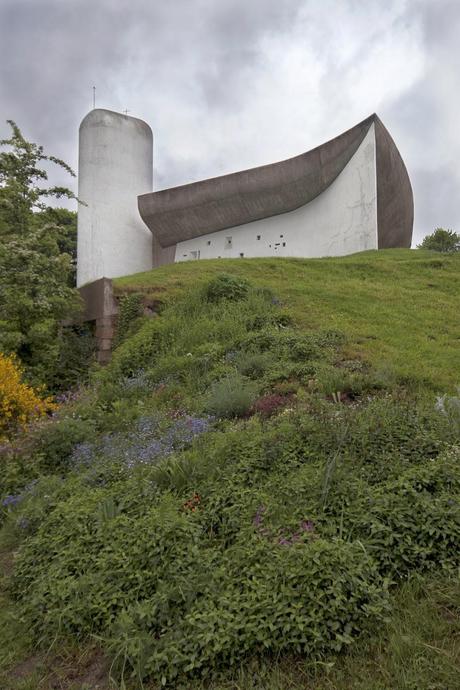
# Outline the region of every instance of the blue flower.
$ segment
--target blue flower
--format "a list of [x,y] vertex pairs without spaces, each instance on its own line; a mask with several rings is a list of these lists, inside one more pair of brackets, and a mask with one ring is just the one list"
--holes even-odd
[[16,495],[7,495],[2,501],[2,506],[5,507],[13,507],[20,503],[23,499],[23,496],[20,494]]

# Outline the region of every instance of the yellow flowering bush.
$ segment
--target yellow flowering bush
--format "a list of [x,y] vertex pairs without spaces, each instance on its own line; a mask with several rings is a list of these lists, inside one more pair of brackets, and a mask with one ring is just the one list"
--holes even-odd
[[13,355],[8,356],[0,352],[0,440],[6,439],[14,432],[34,419],[41,417],[57,408],[51,397],[41,398],[39,389],[35,389],[23,382],[23,370],[17,359]]

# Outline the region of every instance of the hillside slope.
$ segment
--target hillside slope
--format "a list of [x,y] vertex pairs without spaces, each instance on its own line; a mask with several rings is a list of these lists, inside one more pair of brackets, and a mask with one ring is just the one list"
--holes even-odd
[[438,253],[418,250],[386,250],[366,252],[341,258],[309,259],[262,259],[212,260],[174,264],[151,271],[114,280],[116,292],[139,291],[159,300],[168,300],[203,284],[221,270],[251,280],[254,284],[271,288],[286,303],[299,326],[305,329],[331,328],[347,333],[347,348],[351,357],[358,355],[378,367],[389,366],[409,382],[440,391],[458,384],[460,379],[460,255],[442,255]]
[[[115,281],[121,294],[119,339],[109,366],[93,371],[90,385],[68,396],[55,415],[2,446],[0,458],[0,566],[6,574],[0,585],[0,684],[11,689],[66,687],[96,686],[111,687],[107,669],[111,668],[119,686],[131,690],[163,687],[203,690],[359,690],[458,689],[460,661],[460,399],[456,391],[458,258],[411,252],[383,252],[330,261],[258,260],[182,264]],[[140,293],[159,309],[157,317],[139,316]],[[56,672],[42,671],[51,652]],[[93,670],[80,669],[84,658]]]

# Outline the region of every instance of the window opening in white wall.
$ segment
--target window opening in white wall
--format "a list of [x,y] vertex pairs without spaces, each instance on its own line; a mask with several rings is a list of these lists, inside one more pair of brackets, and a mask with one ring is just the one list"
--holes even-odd
[[226,237],[225,242],[225,248],[227,249],[232,248],[232,237],[230,236],[231,237]]
[[259,240],[261,239],[261,235],[257,235],[256,239]]
[[281,233],[280,238],[283,238],[285,236],[282,234]]
[[241,258],[244,257],[244,253],[242,251],[239,255]]
[[211,245],[211,240],[208,240],[207,243],[208,246]]
[[284,248],[286,246],[286,242],[283,242],[282,245]]
[[196,260],[200,258],[200,250],[195,250],[190,252],[192,260]]

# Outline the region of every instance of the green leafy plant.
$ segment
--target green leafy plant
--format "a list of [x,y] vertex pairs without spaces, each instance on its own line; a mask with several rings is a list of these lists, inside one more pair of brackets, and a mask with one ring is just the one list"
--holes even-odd
[[218,302],[222,300],[238,301],[246,297],[250,288],[248,281],[242,278],[234,276],[230,274],[220,273],[206,285],[205,292],[205,297],[210,302]]
[[134,323],[143,313],[143,298],[142,294],[134,293],[130,293],[120,297],[118,308],[119,309],[117,323],[117,328],[115,342],[115,347],[125,340]]
[[212,387],[206,405],[207,411],[219,418],[230,418],[241,417],[248,413],[254,401],[258,391],[257,385],[238,375],[232,375],[215,383]]

